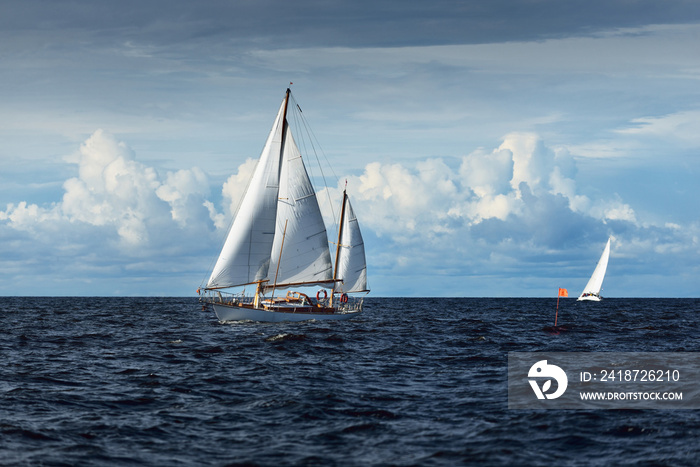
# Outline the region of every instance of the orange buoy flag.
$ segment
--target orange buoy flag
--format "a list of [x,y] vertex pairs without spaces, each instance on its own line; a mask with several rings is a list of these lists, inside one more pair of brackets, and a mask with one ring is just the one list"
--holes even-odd
[[558,297],[568,297],[568,290],[563,288],[559,288]]

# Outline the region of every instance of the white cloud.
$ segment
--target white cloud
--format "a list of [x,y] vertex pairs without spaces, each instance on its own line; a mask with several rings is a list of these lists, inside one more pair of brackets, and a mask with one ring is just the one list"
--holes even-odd
[[149,230],[145,224],[162,214],[164,204],[155,193],[160,186],[157,174],[153,168],[147,167],[134,160],[133,152],[123,143],[118,141],[112,136],[98,129],[81,147],[78,154],[68,159],[78,163],[79,177],[68,179],[64,184],[65,193],[62,204],[58,207],[65,218],[71,222],[78,221],[98,226],[105,225],[114,226],[122,241],[135,246],[149,241]]
[[12,203],[8,204],[6,211],[0,211],[0,221],[4,220],[8,221],[8,225],[14,229],[21,231],[34,232],[43,224],[49,225],[59,219],[58,213],[53,209],[43,209],[35,204],[29,204],[25,201],[21,201],[16,205]]
[[[585,196],[578,194],[574,178],[576,171],[574,159],[565,151],[553,152],[537,135],[529,133],[513,133],[506,136],[502,144],[490,153],[479,150],[461,158],[454,164],[459,170],[453,169],[441,159],[427,159],[413,165],[371,163],[366,166],[364,173],[350,184],[351,188],[373,214],[369,220],[371,226],[377,233],[402,236],[413,230],[419,235],[428,232],[450,232],[459,226],[465,229],[486,219],[504,220],[530,216],[548,203],[549,198],[560,196],[571,212],[600,220],[619,219],[634,221],[634,211],[627,205],[618,201],[593,205]],[[522,193],[524,187],[527,191],[526,196]]]
[[510,182],[512,188],[517,189],[523,181],[534,191],[538,191],[542,188],[546,188],[542,182],[542,178],[548,176],[554,165],[554,154],[550,149],[546,148],[537,135],[531,134],[515,134],[507,135],[499,150],[509,150],[512,154],[513,172],[513,176]]
[[460,191],[452,169],[447,166],[439,159],[427,159],[417,163],[414,171],[399,164],[383,165],[377,162],[368,164],[360,177],[349,177],[349,190],[357,194],[359,199],[372,205],[373,216],[368,220],[370,227],[379,234],[398,239],[403,238],[407,235],[430,235],[435,232],[448,231],[446,219],[450,217],[449,211],[459,197],[463,195]]
[[[113,136],[101,130],[96,130],[80,147],[78,152],[66,158],[68,162],[78,165],[78,176],[66,180],[63,185],[64,193],[61,201],[46,207],[21,202],[8,205],[5,211],[0,211],[0,220],[6,220],[11,228],[18,230],[31,231],[41,240],[42,234],[61,229],[85,232],[85,226],[106,227],[99,231],[110,233],[103,241],[115,240],[123,248],[142,248],[166,239],[173,228],[183,228],[210,231],[210,212],[204,204],[209,189],[206,175],[198,168],[168,173],[162,182],[154,169],[136,161],[133,152],[122,142],[117,141]],[[44,237],[44,241],[56,240]]]
[[633,209],[627,204],[620,202],[607,203],[607,204],[603,209],[603,214],[604,219],[609,220],[622,220],[631,222],[636,224],[636,216]]
[[504,148],[495,151],[491,153],[487,153],[482,150],[477,151],[463,158],[459,171],[460,176],[463,182],[479,197],[492,196],[506,193],[510,191],[510,181],[513,177],[513,170],[514,164],[512,151]]
[[[229,176],[222,188],[222,194],[225,201],[225,206],[226,212],[225,217],[230,219],[235,213],[245,192],[249,181],[255,169],[257,161],[250,158],[238,167],[238,172]],[[218,222],[216,227],[221,228],[226,227],[220,224],[224,221],[222,217],[217,217]]]
[[[208,207],[204,205],[205,197],[209,195],[209,184],[206,176],[200,168],[195,168],[168,173],[165,181],[156,190],[156,195],[171,206],[171,217],[182,227],[186,227],[189,222],[201,221],[211,214]],[[207,208],[205,212],[203,207]]]

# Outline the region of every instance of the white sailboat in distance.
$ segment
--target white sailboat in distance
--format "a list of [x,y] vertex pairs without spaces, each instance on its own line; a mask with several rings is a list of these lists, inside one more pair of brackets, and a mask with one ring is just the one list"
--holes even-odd
[[[203,305],[212,307],[220,321],[250,320],[266,322],[316,320],[340,320],[352,318],[362,312],[364,295],[369,292],[364,245],[358,222],[347,195],[343,190],[334,262],[331,257],[328,237],[315,192],[289,122],[301,122],[300,127],[307,127],[300,110],[288,88],[261,155],[209,279],[197,292]],[[293,290],[314,288],[306,293]],[[255,291],[246,296],[246,287]]]
[[591,277],[582,292],[576,301],[600,301],[601,299],[600,292],[602,288],[602,284],[606,273],[610,252],[611,238],[609,238],[601,256]]

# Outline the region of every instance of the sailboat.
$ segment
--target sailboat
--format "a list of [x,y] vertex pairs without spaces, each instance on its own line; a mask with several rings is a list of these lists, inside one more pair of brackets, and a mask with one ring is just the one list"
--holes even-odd
[[[317,320],[343,320],[358,316],[362,312],[364,296],[369,292],[364,244],[358,222],[345,189],[342,198],[334,261],[331,257],[328,237],[316,194],[288,120],[288,111],[299,111],[292,121],[301,120],[300,109],[288,88],[225,241],[206,285],[197,290],[203,306],[211,306],[220,321],[250,320],[267,322]],[[255,289],[247,294],[246,288]]]
[[611,238],[609,238],[601,256],[592,275],[578,299],[576,301],[600,301],[601,299],[600,293],[606,272],[610,253]]

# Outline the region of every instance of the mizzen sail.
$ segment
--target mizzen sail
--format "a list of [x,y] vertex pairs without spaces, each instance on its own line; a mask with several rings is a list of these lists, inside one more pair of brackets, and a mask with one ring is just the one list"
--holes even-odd
[[345,195],[345,218],[343,222],[339,248],[338,253],[339,256],[336,276],[341,282],[337,283],[335,287],[335,291],[344,293],[355,292],[364,292],[368,291],[366,261],[364,245],[358,221],[352,208],[348,197]]

